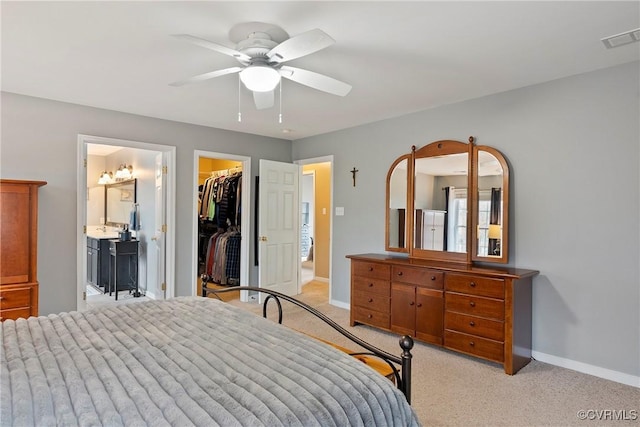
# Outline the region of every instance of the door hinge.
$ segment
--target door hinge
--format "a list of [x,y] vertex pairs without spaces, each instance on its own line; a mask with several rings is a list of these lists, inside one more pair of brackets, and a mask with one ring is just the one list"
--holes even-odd
[[83,163],[85,168],[87,167],[87,159],[85,159],[87,158],[83,159]]
[[163,175],[167,175],[168,173],[168,166],[162,166],[162,173]]
[[85,224],[83,227],[83,233],[86,234],[87,232],[87,227]]
[[166,291],[166,283],[163,282],[161,285],[161,289],[162,291]]
[[83,291],[83,300],[86,301],[87,297],[86,291]]
[[168,232],[167,231],[167,225],[165,224],[163,224],[161,228],[161,231],[164,233]]

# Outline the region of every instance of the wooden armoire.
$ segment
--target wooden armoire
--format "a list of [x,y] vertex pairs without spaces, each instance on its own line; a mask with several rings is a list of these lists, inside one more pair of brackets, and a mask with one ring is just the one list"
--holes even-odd
[[0,184],[0,320],[25,318],[38,315],[37,247],[38,197],[38,189],[47,183],[43,181],[32,181],[1,179]]

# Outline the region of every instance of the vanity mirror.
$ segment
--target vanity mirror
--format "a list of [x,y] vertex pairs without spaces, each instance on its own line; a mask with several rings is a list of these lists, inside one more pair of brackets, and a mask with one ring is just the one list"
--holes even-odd
[[473,179],[472,186],[475,190],[475,210],[473,226],[477,234],[472,242],[473,261],[499,262],[507,263],[508,241],[506,235],[508,231],[509,183],[509,170],[506,161],[500,152],[491,147],[483,146],[475,146],[474,151],[477,167]]
[[137,179],[133,179],[105,185],[105,217],[107,226],[121,227],[125,224],[129,224],[130,220],[130,214],[137,200]]
[[472,136],[467,143],[450,140],[436,141],[417,150],[414,146],[411,153],[400,157],[393,162],[387,176],[386,251],[409,253],[414,258],[470,264],[474,261],[506,263],[508,251],[508,190],[509,177],[507,164],[500,152],[488,146],[474,146]]
[[409,252],[406,233],[408,196],[408,179],[410,155],[404,155],[397,159],[392,165],[389,170],[387,178],[386,229],[386,244],[387,250],[397,252]]

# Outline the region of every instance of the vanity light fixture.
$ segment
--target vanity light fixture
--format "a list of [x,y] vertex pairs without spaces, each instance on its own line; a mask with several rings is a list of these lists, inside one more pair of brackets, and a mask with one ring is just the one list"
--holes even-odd
[[103,171],[100,175],[98,182],[98,184],[103,185],[109,184],[113,182],[113,173],[111,172]]
[[127,166],[126,164],[121,164],[115,174],[115,180],[118,181],[122,181],[131,179],[133,176],[133,168],[131,165]]

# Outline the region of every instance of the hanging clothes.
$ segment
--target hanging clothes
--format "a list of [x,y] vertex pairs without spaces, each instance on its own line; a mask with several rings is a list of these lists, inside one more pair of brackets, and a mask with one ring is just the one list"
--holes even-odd
[[241,236],[240,230],[241,198],[241,185],[242,171],[236,170],[215,171],[203,184],[201,206],[199,212],[201,218],[216,225],[217,231],[209,236],[203,268],[204,272],[203,278],[207,281],[222,285],[238,285],[240,277],[240,258]]

